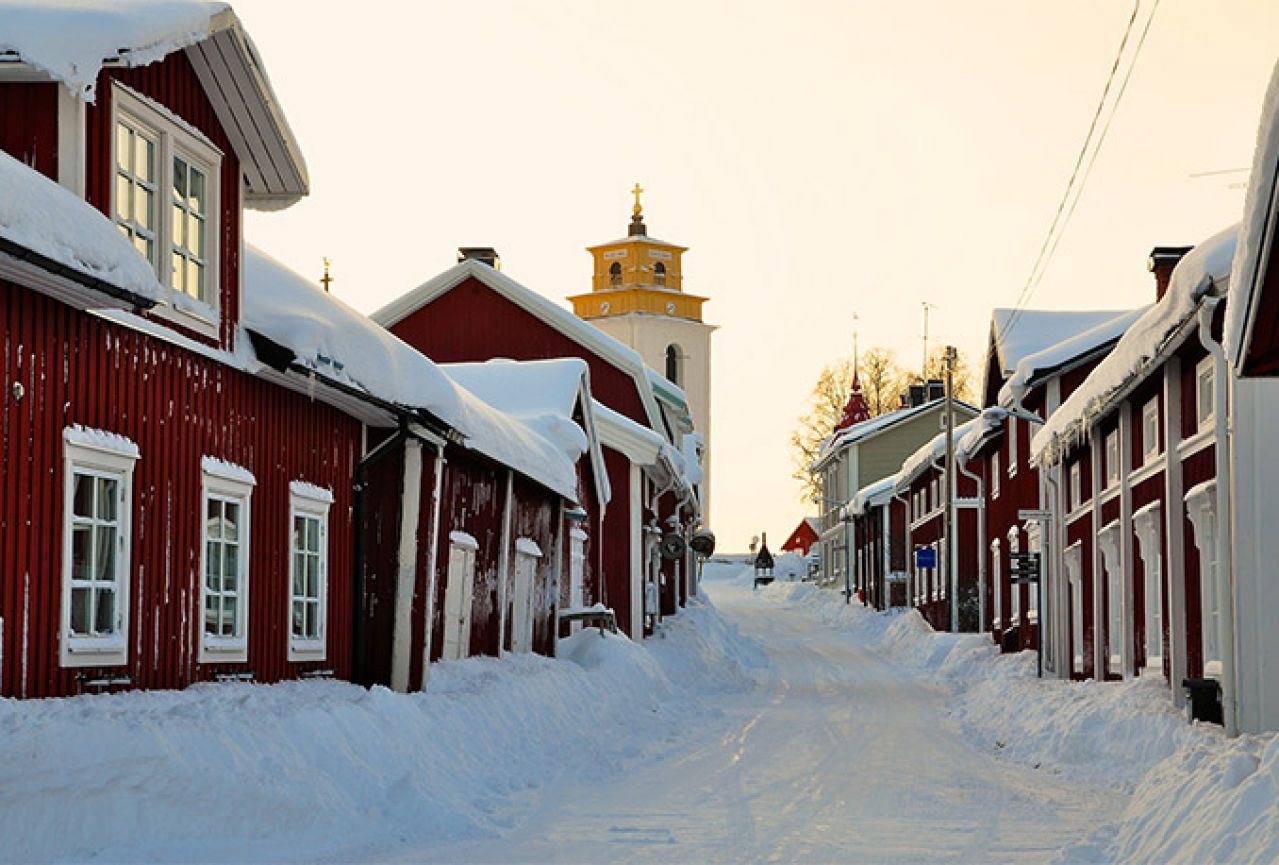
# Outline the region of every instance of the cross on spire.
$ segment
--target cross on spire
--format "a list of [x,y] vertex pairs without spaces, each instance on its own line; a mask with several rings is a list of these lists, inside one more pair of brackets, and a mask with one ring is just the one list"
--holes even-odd
[[322,259],[324,270],[323,275],[320,281],[326,294],[330,292],[331,283],[333,279],[330,274],[330,267],[331,261],[327,256]]
[[642,206],[640,196],[645,191],[637,181],[632,191],[635,198],[635,203],[633,207],[633,214],[639,216],[642,212]]
[[635,237],[647,237],[647,230],[643,220],[640,196],[644,191],[640,184],[636,183],[632,191],[635,198],[635,203],[633,207],[633,213],[630,224],[628,228],[628,236]]

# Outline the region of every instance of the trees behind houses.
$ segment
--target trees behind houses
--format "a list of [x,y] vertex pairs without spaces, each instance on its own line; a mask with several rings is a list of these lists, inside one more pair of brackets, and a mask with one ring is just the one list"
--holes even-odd
[[[818,459],[822,442],[830,436],[841,417],[849,397],[853,375],[853,361],[846,358],[831,362],[821,370],[810,393],[805,411],[800,417],[791,436],[794,478],[801,483],[803,500],[810,501],[819,494],[818,484],[808,468]],[[857,367],[858,378],[872,418],[902,407],[902,395],[910,385],[929,379],[945,379],[944,346],[938,346],[929,354],[925,377],[921,377],[918,368],[908,369],[899,364],[893,351],[883,348],[873,348],[861,354]],[[971,401],[974,393],[971,367],[965,355],[960,352],[955,367],[955,389],[958,400]]]

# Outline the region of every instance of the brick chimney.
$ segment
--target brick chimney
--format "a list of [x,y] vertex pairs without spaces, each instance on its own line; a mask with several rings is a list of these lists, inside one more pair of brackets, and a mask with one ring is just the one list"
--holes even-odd
[[1162,300],[1168,289],[1172,273],[1180,259],[1194,247],[1188,246],[1157,246],[1152,249],[1148,261],[1148,270],[1154,274],[1156,283],[1156,301]]

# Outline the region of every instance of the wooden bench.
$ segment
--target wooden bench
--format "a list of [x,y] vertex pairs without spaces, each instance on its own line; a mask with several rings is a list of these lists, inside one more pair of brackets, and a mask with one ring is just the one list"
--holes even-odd
[[609,609],[601,610],[587,610],[571,610],[560,612],[559,617],[559,622],[580,622],[586,627],[597,627],[602,637],[606,629],[615,635],[618,631],[614,610]]

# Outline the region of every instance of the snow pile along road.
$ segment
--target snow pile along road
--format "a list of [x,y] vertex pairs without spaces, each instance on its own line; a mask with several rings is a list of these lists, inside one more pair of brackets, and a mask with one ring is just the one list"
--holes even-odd
[[1152,676],[1125,682],[1071,682],[1037,679],[1034,652],[1002,656],[987,636],[935,633],[915,611],[878,614],[856,603],[845,605],[841,594],[808,585],[775,584],[759,592],[764,601],[804,608],[831,626],[852,631],[876,649],[911,668],[928,671],[954,688],[951,715],[976,745],[998,751],[1000,756],[1069,777],[1133,793],[1126,810],[1088,839],[1063,851],[1062,862],[1233,863],[1269,863],[1279,861],[1279,735],[1245,737],[1230,742],[1215,725],[1189,725],[1170,702],[1165,680]]
[[403,695],[331,681],[205,685],[178,692],[143,692],[40,701],[0,700],[0,861],[43,861],[94,856],[107,860],[283,858],[302,861],[345,850],[402,840],[482,838],[500,834],[534,804],[536,790],[566,779],[600,780],[616,776],[710,713],[700,695],[743,687],[750,679],[739,659],[756,652],[706,604],[694,601],[646,647],[589,629],[561,643],[562,659],[520,655],[437,664],[428,694]]

